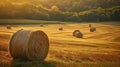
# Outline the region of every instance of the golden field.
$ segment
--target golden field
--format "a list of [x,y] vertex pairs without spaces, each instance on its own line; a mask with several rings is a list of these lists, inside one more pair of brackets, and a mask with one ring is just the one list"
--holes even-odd
[[[0,26],[0,67],[39,67],[120,67],[120,25],[107,24],[101,23],[90,23],[98,30],[95,32],[90,32],[89,29],[89,23],[73,23],[69,24],[65,23],[67,24],[52,24],[44,25],[44,27],[40,27],[40,25],[22,25],[18,26],[18,25],[12,27],[12,29],[6,29],[6,26]],[[31,30],[41,30],[45,32],[48,36],[49,37],[50,47],[48,55],[44,62],[36,61],[18,60],[13,60],[9,53],[8,46],[9,48],[9,43],[10,39],[14,33],[20,29]],[[77,38],[72,36],[72,32],[75,30],[80,30],[83,34],[83,38]],[[59,27],[63,27],[63,31],[59,31],[58,29]]]

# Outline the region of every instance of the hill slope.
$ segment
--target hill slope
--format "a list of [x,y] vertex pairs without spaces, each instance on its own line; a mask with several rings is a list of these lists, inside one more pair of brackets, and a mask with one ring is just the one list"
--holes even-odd
[[115,21],[119,21],[120,19],[117,17],[120,17],[120,4],[119,6],[120,1],[118,0],[100,0],[102,1],[96,0],[74,0],[76,1],[70,0],[69,1],[67,0],[62,1],[64,0],[24,0],[26,1],[22,0],[3,0],[1,1],[0,2],[0,18],[4,18],[21,19],[34,19],[47,20],[51,20],[68,21],[112,21],[110,20]]

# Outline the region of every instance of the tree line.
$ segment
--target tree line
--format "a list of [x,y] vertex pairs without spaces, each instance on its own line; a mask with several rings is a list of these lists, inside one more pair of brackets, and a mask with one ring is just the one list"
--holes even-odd
[[[8,1],[6,1],[0,2],[0,16],[1,20],[3,18],[20,19],[30,19],[45,20],[49,20],[66,21],[74,21],[78,22],[83,21],[119,21],[120,19],[119,20],[120,14],[120,9],[119,0],[91,0],[93,1],[89,0],[74,0],[76,1],[71,0],[67,1],[69,0],[47,0],[49,1],[45,0],[47,1],[45,3],[39,2],[33,3],[29,3],[33,1],[31,1],[23,3],[15,3]],[[53,2],[50,2],[51,1]],[[48,5],[45,5],[46,4]]]

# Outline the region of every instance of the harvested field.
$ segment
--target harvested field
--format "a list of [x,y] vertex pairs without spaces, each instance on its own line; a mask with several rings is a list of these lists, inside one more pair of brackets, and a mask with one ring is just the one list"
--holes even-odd
[[[44,27],[40,27],[39,25],[22,26],[24,25],[17,26],[13,26],[12,29],[6,29],[6,27],[5,26],[1,26],[0,29],[0,67],[22,67],[20,66],[25,67],[27,66],[32,67],[53,67],[92,67],[90,66],[97,67],[120,67],[120,27],[118,24],[117,26],[113,24],[95,23],[90,23],[98,30],[94,32],[90,32],[89,29],[89,23],[75,23],[73,24],[62,24],[62,26],[64,29],[63,31],[59,31],[58,28],[59,28],[59,24],[50,24]],[[8,48],[10,39],[14,33],[20,29],[29,30],[41,30],[45,32],[48,36],[50,43],[50,47],[47,58],[46,58],[44,62],[36,61],[18,60],[13,60],[8,51],[9,51]],[[77,29],[79,30],[83,33],[84,37],[81,39],[82,38],[77,38],[73,36],[72,35],[73,31]]]

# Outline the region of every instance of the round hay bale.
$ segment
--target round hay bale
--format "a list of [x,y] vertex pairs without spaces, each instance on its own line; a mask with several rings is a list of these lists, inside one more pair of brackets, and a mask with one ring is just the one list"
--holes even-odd
[[8,24],[6,28],[8,29],[11,29],[11,26],[9,25]]
[[21,29],[19,30],[23,30],[25,29]]
[[41,23],[40,27],[44,27],[43,23],[42,25]]
[[31,60],[39,60],[43,61],[46,57],[48,53],[49,47],[49,41],[47,35],[42,31],[36,31],[24,30],[20,30],[14,34],[11,39],[10,42],[9,50],[11,55],[14,59],[21,58]]
[[76,30],[73,32],[73,36],[77,37],[78,38],[83,38],[83,34],[78,30]]
[[73,35],[74,37],[76,32],[81,32],[79,30],[75,30],[73,33]]
[[91,23],[90,25],[89,23],[89,27],[92,27]]
[[59,30],[62,31],[63,29],[64,28],[60,27]]
[[90,27],[90,32],[92,32],[96,31],[96,28],[94,27]]

